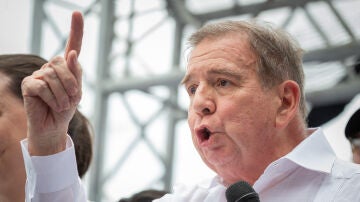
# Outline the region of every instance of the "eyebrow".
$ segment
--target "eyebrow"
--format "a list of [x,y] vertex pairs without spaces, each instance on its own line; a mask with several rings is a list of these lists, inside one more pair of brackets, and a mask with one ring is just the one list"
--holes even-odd
[[180,84],[183,85],[189,81],[189,79],[190,81],[192,76],[189,74],[185,74],[184,78],[181,80]]
[[242,76],[241,72],[233,71],[231,69],[227,68],[223,69],[212,69],[207,73],[211,75],[213,74],[222,75],[226,75],[224,76],[230,77],[241,80],[243,79],[243,74]]
[[[230,77],[241,81],[242,80],[244,79],[243,73],[242,75],[241,72],[233,71],[227,68],[223,68],[225,69],[210,69],[207,73],[207,74],[212,75],[225,75],[226,77]],[[181,84],[184,84],[193,79],[191,74],[186,74],[183,79],[182,78]]]

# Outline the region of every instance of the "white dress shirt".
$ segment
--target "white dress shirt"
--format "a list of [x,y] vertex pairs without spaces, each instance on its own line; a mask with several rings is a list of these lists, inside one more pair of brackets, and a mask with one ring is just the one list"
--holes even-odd
[[81,181],[78,175],[74,146],[70,137],[68,135],[66,146],[67,148],[62,152],[49,156],[30,156],[28,152],[28,144],[27,139],[20,141],[24,159],[27,178],[25,188],[25,202],[57,202],[86,201],[85,193],[83,188],[81,185]]
[[[255,183],[253,187],[260,197],[260,202],[278,202],[283,201],[292,202],[338,202],[343,201],[351,202],[360,201],[360,166],[355,164],[338,159],[325,137],[321,129],[317,129],[316,131],[302,142],[288,154],[270,164]],[[74,173],[76,169],[75,156],[72,144],[64,152],[46,157],[30,157],[27,151],[26,142],[22,141],[22,145],[28,178],[26,185],[26,195],[27,201],[47,201],[57,199],[61,199],[61,201],[86,201],[84,192],[81,186],[81,182]],[[165,195],[164,197],[154,201],[159,202],[226,202],[225,195],[226,188],[221,182],[220,178],[217,176],[206,182],[200,183],[194,186],[179,186],[175,187],[173,193]],[[64,167],[66,169],[53,169]]]

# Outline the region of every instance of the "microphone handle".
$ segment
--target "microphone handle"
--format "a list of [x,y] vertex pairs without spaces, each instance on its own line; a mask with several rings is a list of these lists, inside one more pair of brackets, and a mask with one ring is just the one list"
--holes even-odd
[[242,196],[242,197],[238,199],[237,198],[235,202],[260,202],[260,200],[257,193],[255,192],[251,192],[249,193],[248,193]]

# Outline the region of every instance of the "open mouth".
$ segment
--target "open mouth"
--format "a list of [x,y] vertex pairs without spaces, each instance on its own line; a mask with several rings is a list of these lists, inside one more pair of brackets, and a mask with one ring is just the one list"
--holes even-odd
[[202,128],[197,130],[196,132],[198,139],[199,137],[200,142],[203,142],[209,140],[210,136],[211,136],[211,132],[208,128],[204,127]]

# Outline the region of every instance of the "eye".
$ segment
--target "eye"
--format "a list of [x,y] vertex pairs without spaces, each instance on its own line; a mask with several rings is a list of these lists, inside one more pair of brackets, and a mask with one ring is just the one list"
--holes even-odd
[[219,86],[224,87],[229,85],[230,83],[228,80],[220,79],[217,81],[217,86]]
[[197,85],[192,85],[188,87],[187,90],[188,94],[191,95],[195,94],[197,87]]

